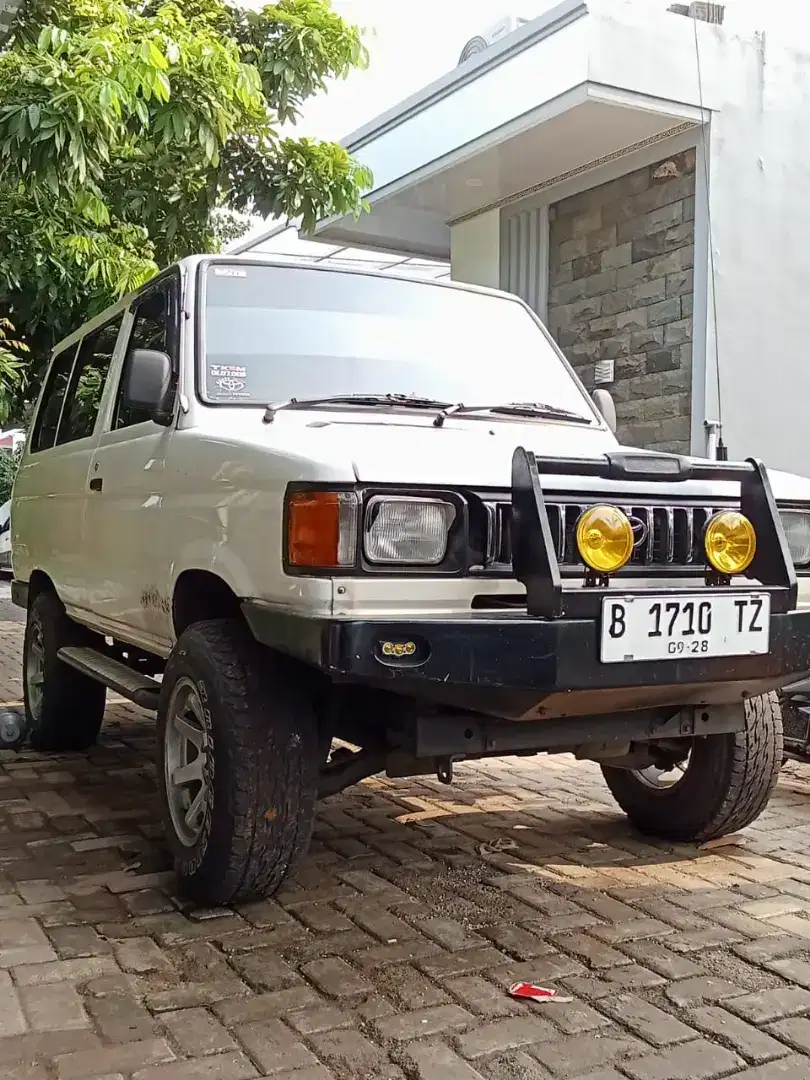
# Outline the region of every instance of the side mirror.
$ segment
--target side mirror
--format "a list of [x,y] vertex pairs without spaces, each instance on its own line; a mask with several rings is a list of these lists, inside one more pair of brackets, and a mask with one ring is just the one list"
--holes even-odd
[[617,426],[616,408],[612,396],[608,390],[602,388],[598,388],[593,391],[592,396],[594,403],[606,422],[610,430],[615,433]]
[[135,348],[127,359],[127,363],[122,394],[122,402],[125,407],[148,412],[156,423],[166,426],[171,422],[173,381],[171,359],[166,353],[155,350]]

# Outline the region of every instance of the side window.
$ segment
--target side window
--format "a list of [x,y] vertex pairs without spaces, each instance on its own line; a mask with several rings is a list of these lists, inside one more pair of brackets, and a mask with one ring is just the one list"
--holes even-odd
[[76,350],[75,344],[54,357],[48,373],[41,404],[33,430],[30,449],[31,453],[51,448],[55,445],[59,421]]
[[118,429],[149,421],[151,417],[148,412],[124,406],[122,399],[124,383],[133,349],[146,349],[164,352],[175,360],[175,328],[174,324],[176,287],[174,281],[168,281],[135,302],[133,309],[134,319],[123,366],[112,427]]
[[90,436],[93,432],[123,316],[90,333],[81,342],[63,411],[56,444],[60,445]]

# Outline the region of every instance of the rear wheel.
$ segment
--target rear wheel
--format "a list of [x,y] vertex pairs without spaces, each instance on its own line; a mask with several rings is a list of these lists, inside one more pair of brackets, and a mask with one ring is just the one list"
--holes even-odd
[[777,780],[783,757],[782,719],[777,694],[747,699],[740,707],[744,712],[745,729],[737,733],[706,736],[684,741],[683,757],[669,766],[633,771],[602,766],[603,775],[614,797],[634,825],[641,831],[667,840],[704,842],[736,832],[753,822],[766,807]]
[[306,854],[311,833],[321,760],[317,720],[298,668],[258,646],[241,620],[222,620],[194,624],[182,634],[165,668],[158,717],[159,782],[167,837],[183,887],[195,901],[205,904],[222,904],[262,897],[274,893]]
[[58,657],[58,651],[65,647],[92,646],[96,639],[92,633],[69,618],[55,592],[43,591],[36,596],[29,608],[23,646],[23,680],[26,721],[31,744],[35,750],[63,752],[84,750],[95,742],[102,724],[106,701],[106,690],[103,685],[63,663]]

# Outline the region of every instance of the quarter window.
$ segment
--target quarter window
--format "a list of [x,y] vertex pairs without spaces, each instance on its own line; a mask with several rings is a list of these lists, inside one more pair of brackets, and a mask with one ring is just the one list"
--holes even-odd
[[76,351],[75,345],[54,356],[49,370],[40,408],[31,438],[31,453],[48,449],[54,446],[66,391]]
[[93,433],[122,321],[122,315],[87,335],[81,343],[64,407],[56,441],[58,445],[89,437]]

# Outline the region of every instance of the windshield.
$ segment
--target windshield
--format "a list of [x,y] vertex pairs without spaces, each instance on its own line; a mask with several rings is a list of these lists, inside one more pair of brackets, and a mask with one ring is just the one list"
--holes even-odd
[[448,403],[540,402],[597,420],[586,395],[536,321],[520,303],[505,298],[393,277],[379,277],[297,267],[259,266],[245,264],[211,264],[205,273],[203,399],[212,404],[268,404],[292,399],[354,394],[412,394]]

